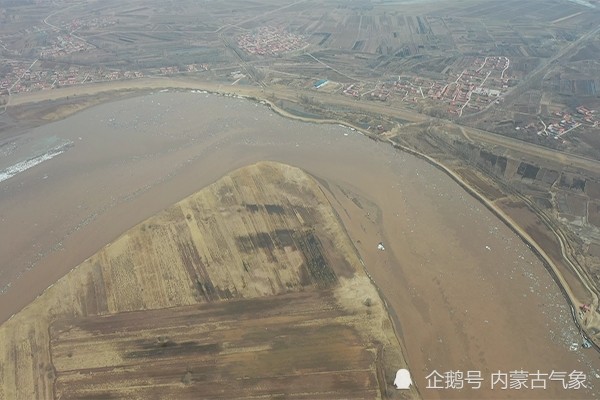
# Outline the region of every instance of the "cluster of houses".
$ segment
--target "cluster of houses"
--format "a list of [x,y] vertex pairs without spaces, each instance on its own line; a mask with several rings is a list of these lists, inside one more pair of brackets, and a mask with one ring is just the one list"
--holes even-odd
[[354,97],[359,97],[359,91],[355,86],[354,84],[351,84],[343,90],[343,94]]
[[577,107],[577,113],[581,115],[585,123],[593,124],[596,128],[599,124],[600,126],[600,121],[595,119],[595,110],[591,110],[583,106],[581,106]]
[[554,120],[541,131],[537,132],[540,134],[546,134],[558,138],[578,127],[583,125],[584,126],[597,128],[600,127],[600,121],[595,119],[595,110],[591,110],[582,105],[576,108],[577,113],[573,114],[562,111],[554,112]]
[[461,114],[466,107],[473,110],[478,110],[494,101],[499,102],[502,93],[507,89],[509,80],[507,72],[511,61],[506,57],[500,56],[497,57],[478,57],[467,60],[468,64],[456,78],[446,82],[410,76],[401,76],[395,81],[381,83],[371,90],[363,90],[363,85],[357,84],[351,84],[342,91],[344,95],[374,100],[386,101],[391,96],[400,96],[402,101],[418,102],[422,99],[428,99],[449,104],[448,113]]
[[392,86],[388,84],[384,83],[378,83],[374,89],[360,93],[363,89],[363,85],[359,84],[352,84],[344,88],[345,89],[341,92],[345,95],[358,98],[359,97],[370,100],[387,101],[392,93]]
[[51,59],[57,57],[63,56],[77,52],[82,52],[91,49],[91,46],[83,41],[76,38],[71,35],[58,35],[54,41],[52,42],[51,46],[43,48],[40,53],[40,59]]
[[[44,70],[36,68],[31,68],[19,63],[13,63],[11,71],[7,72],[4,76],[0,77],[0,95],[7,95],[10,89],[11,94],[56,88],[57,87],[93,82],[112,81],[126,79],[144,78],[144,73],[140,71],[133,71],[107,70],[103,68],[89,68],[77,66],[72,66],[63,70]],[[182,70],[178,66],[162,67],[157,72],[163,75],[172,75],[184,72],[195,72],[208,69],[207,64],[191,64],[184,66]]]
[[94,17],[89,19],[75,18],[68,22],[62,24],[62,28],[67,30],[70,32],[98,28],[104,28],[115,25],[117,23],[114,19],[106,17]]
[[177,74],[183,72],[190,72],[205,71],[209,69],[208,65],[204,64],[189,64],[181,68],[178,66],[173,66],[163,67],[159,68],[159,75],[172,75]]
[[437,99],[444,99],[449,101],[450,106],[448,112],[462,115],[463,111],[467,107],[475,111],[482,109],[493,101],[497,101],[501,94],[508,88],[509,78],[507,72],[510,65],[510,61],[508,57],[501,56],[499,57],[492,57],[478,58],[474,59],[468,67],[464,69],[455,81],[445,86],[432,96]]
[[545,134],[557,137],[559,137],[575,128],[582,125],[574,119],[570,114],[566,113],[562,113],[558,112],[556,116],[561,117],[560,121],[555,122],[548,124],[544,131]]
[[270,27],[261,27],[257,31],[238,36],[237,41],[238,47],[248,53],[259,55],[268,55],[272,56],[296,50],[303,47],[307,44],[303,37],[286,31],[282,28]]
[[10,88],[11,94],[41,90],[90,82],[111,81],[125,79],[141,78],[145,75],[139,71],[119,71],[107,70],[99,68],[95,69],[76,66],[70,67],[64,70],[42,70],[34,68],[30,69],[22,65],[14,65],[12,71],[0,79],[0,95],[7,95]]
[[[582,105],[576,108],[576,113],[572,114],[566,111],[557,111],[544,119],[540,118],[530,123],[523,127],[518,126],[514,129],[519,130],[524,129],[531,132],[532,130],[538,134],[554,138],[559,139],[566,134],[579,127],[596,128],[600,128],[600,121],[596,119],[596,111]],[[549,118],[550,122],[546,123]]]

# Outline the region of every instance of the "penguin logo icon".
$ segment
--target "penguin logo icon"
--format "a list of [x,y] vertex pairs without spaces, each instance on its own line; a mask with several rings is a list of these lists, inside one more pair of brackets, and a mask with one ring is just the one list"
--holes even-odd
[[409,389],[412,384],[412,382],[410,374],[408,370],[406,369],[399,369],[396,374],[395,381],[394,379],[394,384],[396,387],[396,389],[403,390]]

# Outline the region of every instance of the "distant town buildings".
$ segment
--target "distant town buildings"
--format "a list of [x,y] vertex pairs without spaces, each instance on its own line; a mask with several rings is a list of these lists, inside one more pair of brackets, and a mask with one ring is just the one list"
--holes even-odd
[[475,112],[501,100],[502,94],[508,89],[508,83],[511,78],[509,71],[510,61],[508,57],[497,56],[495,57],[466,57],[458,62],[456,66],[461,72],[454,75],[450,74],[446,80],[437,80],[408,75],[399,76],[396,80],[379,82],[373,85],[362,83],[354,83],[345,87],[342,91],[343,95],[370,100],[387,101],[391,99],[398,99],[410,103],[423,103],[428,106],[445,107],[447,113],[460,116],[466,113]]
[[44,47],[40,53],[40,59],[52,59],[58,57],[63,56],[77,52],[83,52],[92,48],[89,44],[70,35],[58,35],[55,40],[51,42],[50,46]]
[[125,79],[141,78],[145,75],[139,71],[128,71],[108,70],[104,68],[99,68],[72,66],[62,69],[59,68],[46,70],[37,63],[33,66],[15,62],[9,63],[11,70],[0,78],[0,95],[7,95],[9,90],[11,94],[41,90],[92,82],[111,81]]
[[286,31],[282,28],[268,27],[260,27],[257,31],[238,36],[237,41],[238,47],[250,54],[275,56],[276,55],[292,51],[299,49],[307,45],[307,43],[302,36],[296,35]]
[[[436,74],[431,74],[426,77],[405,73],[395,76],[380,76],[377,81],[354,79],[349,81],[333,82],[314,76],[305,78],[305,88],[320,89],[362,100],[389,102],[404,102],[408,108],[412,108],[438,116],[450,115],[458,117],[475,113],[503,102],[503,95],[523,76],[520,68],[514,68],[508,56],[460,56]],[[60,22],[57,26],[45,21],[38,26],[27,27],[23,30],[40,38],[39,43],[29,54],[28,62],[19,49],[13,49],[0,40],[0,48],[4,57],[0,79],[0,96],[86,83],[138,78],[147,74],[168,76],[184,73],[194,73],[208,70],[210,65],[198,63],[185,65],[174,61],[158,62],[156,66],[142,70],[96,67],[92,64],[74,65],[69,60],[82,58],[94,59],[98,48],[87,41],[83,32],[98,28],[109,27],[118,23],[114,17],[98,17],[88,16]],[[557,111],[547,115],[538,115],[532,110],[531,120],[515,123],[514,128],[522,133],[535,133],[557,139],[580,127],[600,128],[600,123],[593,109],[585,105],[580,105],[575,110]],[[309,44],[306,38],[288,31],[283,27],[264,26],[236,37],[237,47],[250,54],[274,57],[301,49]],[[247,77],[245,73],[228,69],[229,77],[236,83]],[[316,58],[315,62],[320,62],[318,73],[324,75],[322,67],[334,69]]]

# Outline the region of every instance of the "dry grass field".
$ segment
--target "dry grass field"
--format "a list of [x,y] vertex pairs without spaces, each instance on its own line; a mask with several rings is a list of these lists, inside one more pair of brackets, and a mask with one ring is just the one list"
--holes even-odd
[[[318,185],[299,169],[272,163],[260,163],[237,171],[135,227],[51,286],[35,301],[0,327],[0,399],[117,399],[282,397],[305,398],[378,398],[399,395],[390,388],[396,369],[407,366],[379,295],[360,266],[356,251]],[[413,390],[402,394],[411,398],[419,394]]]

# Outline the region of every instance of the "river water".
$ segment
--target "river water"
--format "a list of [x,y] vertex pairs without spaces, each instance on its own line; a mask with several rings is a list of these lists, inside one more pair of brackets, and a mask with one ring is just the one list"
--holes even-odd
[[[238,168],[262,160],[278,161],[302,168],[321,181],[376,284],[380,287],[393,313],[406,350],[413,378],[425,398],[494,397],[538,398],[593,397],[598,384],[598,354],[572,345],[582,341],[570,320],[570,310],[541,263],[518,237],[445,174],[423,161],[365,137],[350,128],[301,122],[282,118],[262,104],[200,92],[153,93],[97,106],[63,120],[36,128],[4,147],[12,159],[4,158],[0,167],[7,177],[0,182],[0,320],[5,320],[31,301],[49,285],[132,226]],[[547,388],[529,388],[501,390],[499,382],[492,388],[492,374],[519,371],[538,373],[583,371],[588,389],[563,389],[559,382],[547,380]],[[463,380],[464,390],[427,388],[426,376],[435,371],[443,374],[450,371],[482,372],[482,388]],[[385,244],[385,251],[376,250],[379,241]]]

